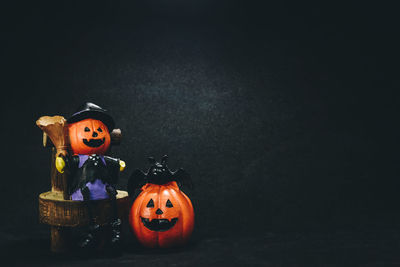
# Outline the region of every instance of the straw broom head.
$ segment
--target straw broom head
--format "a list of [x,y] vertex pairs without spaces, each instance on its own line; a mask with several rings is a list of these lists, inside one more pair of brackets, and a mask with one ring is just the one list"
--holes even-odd
[[67,141],[68,129],[67,123],[66,119],[62,116],[42,116],[36,121],[36,125],[46,133],[49,137],[57,150],[57,155],[67,155],[68,145]]

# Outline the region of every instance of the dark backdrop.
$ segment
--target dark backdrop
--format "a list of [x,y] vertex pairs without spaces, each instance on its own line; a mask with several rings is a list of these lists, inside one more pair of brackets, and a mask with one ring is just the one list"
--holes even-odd
[[367,3],[293,3],[277,1],[272,3],[225,1],[131,1],[85,2],[81,1],[55,2],[30,2],[7,5],[3,8],[3,70],[1,111],[3,139],[1,200],[3,237],[10,238],[21,235],[40,236],[48,230],[37,222],[37,195],[49,189],[49,150],[41,147],[41,133],[34,121],[42,115],[71,115],[84,101],[92,101],[109,110],[123,134],[122,146],[113,148],[113,155],[125,160],[128,167],[121,177],[119,187],[123,190],[131,172],[136,168],[147,169],[147,156],[169,155],[169,166],[173,169],[183,167],[191,174],[196,188],[188,193],[196,207],[196,237],[251,235],[282,231],[329,231],[375,227],[395,227],[399,224],[398,113],[398,76],[396,15],[393,7]]

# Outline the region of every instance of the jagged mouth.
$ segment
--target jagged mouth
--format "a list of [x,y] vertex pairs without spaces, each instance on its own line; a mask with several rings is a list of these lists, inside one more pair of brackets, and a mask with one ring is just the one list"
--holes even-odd
[[87,139],[83,139],[83,143],[88,146],[91,147],[98,147],[104,144],[105,140],[105,138],[101,138],[103,139],[91,139],[88,141]]
[[156,231],[161,232],[166,231],[172,228],[176,223],[178,219],[179,218],[174,218],[170,220],[166,219],[152,219],[151,221],[147,218],[145,218],[141,217],[141,220],[145,227],[152,231]]

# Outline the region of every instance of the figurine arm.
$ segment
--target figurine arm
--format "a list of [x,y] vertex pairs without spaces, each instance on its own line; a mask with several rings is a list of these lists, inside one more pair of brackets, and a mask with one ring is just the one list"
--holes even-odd
[[56,168],[59,173],[64,173],[66,167],[70,169],[73,168],[77,166],[79,162],[79,157],[77,156],[64,156],[61,154],[55,158],[55,164]]
[[118,176],[119,172],[123,171],[125,167],[125,162],[119,159],[110,157],[108,156],[104,156],[104,160],[105,160],[109,175],[109,183],[114,185],[117,184],[118,180]]
[[125,161],[121,160],[117,158],[115,158],[108,156],[104,156],[104,159],[107,165],[114,169],[114,168],[117,169],[122,172],[125,169],[126,165]]

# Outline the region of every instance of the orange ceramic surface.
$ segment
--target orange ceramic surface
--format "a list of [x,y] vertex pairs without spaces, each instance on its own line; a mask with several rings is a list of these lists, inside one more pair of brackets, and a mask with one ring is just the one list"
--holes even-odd
[[72,150],[74,154],[83,154],[88,155],[93,154],[104,155],[109,149],[111,140],[109,131],[107,127],[104,123],[99,120],[89,118],[84,120],[72,123],[68,125],[69,133],[70,145]]
[[194,213],[192,204],[189,198],[180,190],[175,181],[163,185],[147,184],[142,187],[142,192],[135,200],[131,209],[129,217],[130,224],[133,230],[135,235],[141,244],[151,248],[160,247],[164,248],[182,245],[187,242],[194,228]]

